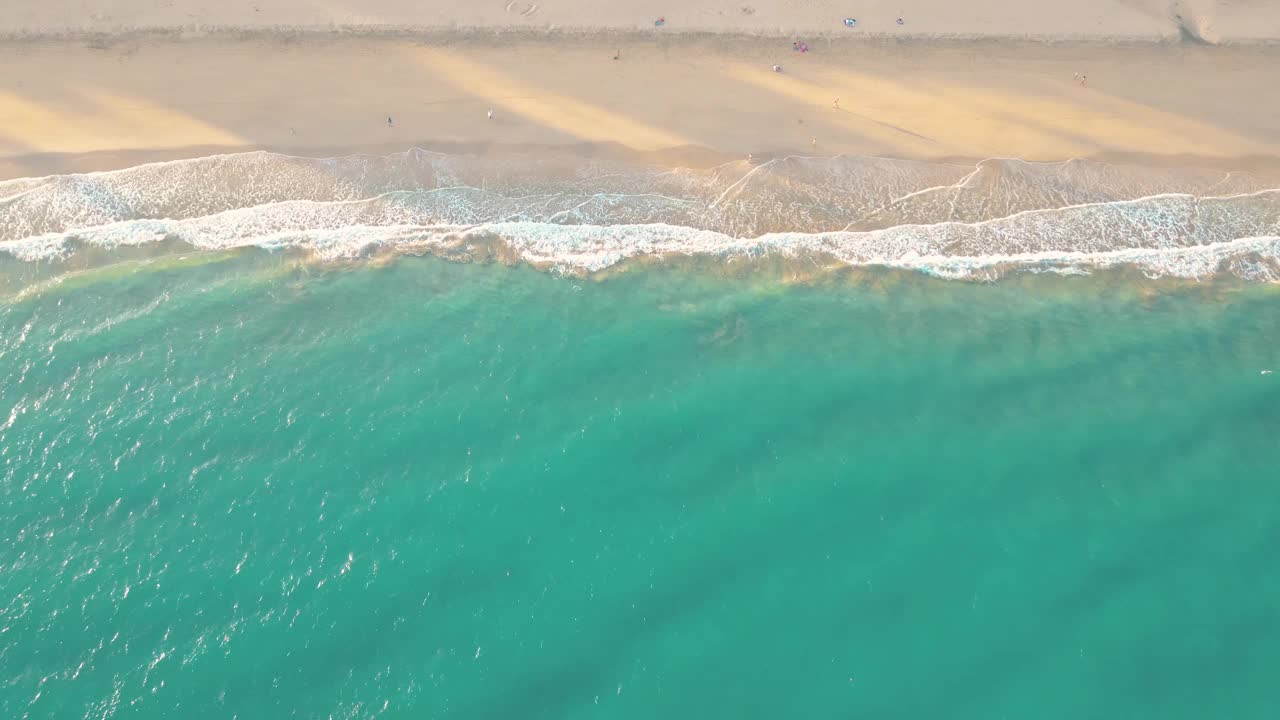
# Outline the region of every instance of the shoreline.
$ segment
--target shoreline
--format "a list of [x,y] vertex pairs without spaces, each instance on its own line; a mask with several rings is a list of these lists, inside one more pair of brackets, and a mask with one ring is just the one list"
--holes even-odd
[[455,260],[517,262],[567,274],[591,274],[641,258],[703,257],[723,262],[775,257],[813,267],[899,267],[956,279],[994,279],[1012,272],[1085,272],[1124,265],[1153,275],[1201,279],[1224,273],[1271,284],[1280,279],[1280,241],[1274,224],[1280,196],[1279,176],[1070,162],[1038,164],[999,159],[973,166],[859,157],[788,157],[754,165],[741,159],[702,171],[620,164],[587,146],[576,154],[533,157],[503,151],[486,157],[419,153],[383,158],[360,156],[323,160],[257,154],[208,157],[86,177],[1,183],[0,248],[20,262],[74,269],[89,263],[250,246],[299,250],[330,263],[428,253]]
[[[358,157],[381,158],[417,151],[450,155],[518,155],[537,157],[547,153],[558,155],[578,155],[584,158],[630,162],[640,166],[661,166],[704,170],[742,159],[740,155],[703,147],[690,147],[644,152],[605,143],[594,145],[516,145],[500,146],[472,143],[451,143],[425,140],[407,145],[393,144],[320,146],[190,146],[158,149],[140,148],[107,149],[83,153],[53,153],[0,157],[0,182],[66,175],[91,175],[171,162],[260,152],[308,160],[334,160]],[[1004,160],[1020,161],[1032,164],[1056,164],[1077,160],[1110,165],[1175,170],[1197,170],[1252,173],[1280,176],[1280,157],[1259,155],[1227,157],[1112,152],[1050,160],[1034,160],[1009,156],[968,157],[956,156],[923,159],[843,154],[830,156],[761,152],[753,154],[757,162],[791,158],[820,158],[858,157],[868,159],[901,160],[975,167],[986,162]],[[38,169],[40,174],[20,174],[23,169]]]

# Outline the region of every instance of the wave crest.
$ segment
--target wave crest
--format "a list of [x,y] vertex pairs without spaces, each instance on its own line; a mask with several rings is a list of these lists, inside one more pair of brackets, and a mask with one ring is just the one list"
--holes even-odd
[[257,152],[145,165],[121,171],[0,181],[0,250],[22,262],[63,262],[88,248],[111,249],[170,241],[201,250],[237,247],[300,248],[330,259],[360,258],[375,252],[429,252],[472,259],[497,256],[567,271],[591,272],[637,256],[701,255],[731,258],[811,255],[844,264],[912,268],[947,277],[987,277],[1018,269],[1070,272],[1119,265],[1135,266],[1152,275],[1203,277],[1222,272],[1269,283],[1280,277],[1280,194],[1273,179],[1249,173],[1143,168],[1077,160],[1057,164],[992,159],[974,166],[857,157],[776,159],[755,166],[741,161],[703,170],[650,167],[564,154],[494,158],[415,151],[388,156],[309,159]]

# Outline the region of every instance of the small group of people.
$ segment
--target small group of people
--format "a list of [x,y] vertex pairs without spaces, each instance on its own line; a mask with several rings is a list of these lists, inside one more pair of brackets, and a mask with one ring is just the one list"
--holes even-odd
[[[491,120],[494,118],[494,111],[491,107],[487,111],[487,118]],[[387,127],[394,127],[392,115],[387,117]],[[292,127],[290,131],[293,131]],[[293,133],[296,134],[296,131]]]
[[[845,26],[852,28],[856,27],[858,21],[853,18],[845,18],[843,22]],[[900,26],[904,25],[904,19],[900,17],[896,19],[896,24]]]

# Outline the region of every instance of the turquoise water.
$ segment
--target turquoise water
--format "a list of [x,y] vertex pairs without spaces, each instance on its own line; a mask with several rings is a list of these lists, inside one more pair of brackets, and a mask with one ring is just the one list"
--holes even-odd
[[811,283],[785,283],[784,273],[655,266],[585,281],[514,267],[414,258],[319,268],[287,254],[248,250],[99,269],[0,305],[0,711],[3,718],[642,718],[667,717],[1066,718],[1275,718],[1279,710],[1280,505],[1275,484],[1280,442],[1280,358],[1280,294],[1274,286],[1023,275],[986,285],[886,272],[832,272]]

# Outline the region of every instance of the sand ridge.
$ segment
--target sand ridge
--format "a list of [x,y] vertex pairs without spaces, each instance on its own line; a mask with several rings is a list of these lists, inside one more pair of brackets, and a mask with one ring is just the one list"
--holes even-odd
[[[1280,40],[1280,3],[1258,0],[963,0],[861,0],[855,3],[832,0],[630,0],[621,3],[590,0],[224,0],[213,4],[185,0],[8,0],[0,24],[0,35],[53,35],[67,33],[116,33],[138,30],[180,30],[187,33],[234,29],[374,31],[479,28],[498,30],[573,30],[593,32],[654,30],[655,19],[666,18],[661,31],[672,35],[683,32],[782,35],[999,38],[1173,40],[1186,37],[1209,43]],[[855,28],[844,27],[843,19],[851,16],[858,21]]]

